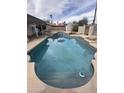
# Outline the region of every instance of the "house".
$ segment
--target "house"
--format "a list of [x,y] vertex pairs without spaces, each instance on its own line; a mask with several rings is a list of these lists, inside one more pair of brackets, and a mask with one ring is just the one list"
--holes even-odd
[[29,14],[27,14],[27,36],[28,38],[32,36],[34,36],[38,37],[39,34],[42,34],[42,31],[45,30],[46,30],[46,22]]
[[43,34],[44,33],[52,31],[65,31],[65,25],[58,25],[47,23],[44,21],[29,14],[27,14],[27,38],[34,37],[32,36],[38,37],[38,36]]

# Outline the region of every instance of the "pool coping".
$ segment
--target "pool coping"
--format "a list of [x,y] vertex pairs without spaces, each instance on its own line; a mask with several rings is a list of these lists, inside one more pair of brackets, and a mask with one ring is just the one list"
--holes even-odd
[[[92,63],[93,67],[94,67],[94,73],[92,79],[88,83],[82,86],[76,88],[72,88],[72,90],[79,92],[80,93],[79,91],[82,91],[83,88],[85,90],[85,88],[86,88],[90,86],[89,84],[91,84],[92,82],[96,82],[95,84],[97,84],[97,81],[93,81],[96,80],[96,77],[97,77],[97,58],[94,59],[93,58],[91,63]],[[47,91],[47,87],[48,89],[56,90],[57,89],[57,90],[63,90],[64,89],[56,88],[56,87],[53,87],[48,85],[46,86],[46,84],[40,80],[37,77],[35,77],[36,75],[33,77],[36,78],[36,80],[37,82],[42,82],[41,84],[43,84],[43,87],[46,88],[43,90],[44,91],[46,92]],[[95,47],[90,44],[91,42],[89,42],[85,40],[85,37],[82,36],[82,35],[79,35],[75,37],[79,37],[82,39],[91,47],[96,49],[96,52],[94,55],[97,53],[97,47]],[[27,51],[27,53],[30,52],[31,50],[34,49],[36,46],[38,46],[40,43],[42,43],[44,40],[47,39],[48,37],[46,37],[33,47]],[[34,65],[34,62],[29,62],[27,60],[28,64],[30,64],[30,65]],[[96,93],[97,92],[97,87],[96,87],[97,85],[95,85],[95,87],[94,86],[96,92],[93,92],[93,93]],[[34,72],[34,69],[31,70],[31,73]],[[68,35],[72,37],[74,36]],[[94,90],[91,90],[94,91]],[[29,87],[29,88],[31,88]],[[90,93],[88,92],[88,93]],[[45,85],[45,86],[44,85]],[[42,88],[42,87],[41,87]],[[42,89],[41,89],[42,90]],[[29,90],[30,91],[30,90]],[[30,92],[29,92],[30,93]],[[58,93],[58,92],[57,93]]]
[[84,86],[88,84],[92,79],[95,74],[95,68],[93,63],[91,61],[91,64],[93,71],[91,78],[87,81],[89,82],[85,82],[87,83],[80,85],[82,86],[75,87],[63,88],[53,86],[46,83],[38,77],[35,71],[36,70],[35,63],[34,66],[34,72],[36,76],[39,80],[41,82],[45,84],[50,87],[54,88],[63,89],[76,89]]
[[[86,88],[89,88],[91,86],[89,85],[93,83],[91,82],[95,82],[96,85],[97,83],[98,82],[93,80],[96,80],[97,76],[97,61],[95,60],[94,59],[95,63],[93,61],[92,64],[94,68],[94,73],[90,81],[84,85],[79,87],[74,88],[70,88],[69,91],[70,89],[76,91],[80,93],[83,93],[78,91],[81,91]],[[48,85],[42,81],[40,80],[39,79],[36,75],[36,74],[34,70],[34,63],[31,63],[29,62],[27,63],[33,66],[32,72],[35,74],[34,78],[35,78],[37,82],[39,82],[43,87],[41,87],[42,92],[43,91],[46,93],[48,87],[48,89],[49,89],[61,91],[63,90],[62,88],[53,87],[49,85]],[[98,85],[93,86],[95,87],[95,91],[97,92],[93,92],[94,93],[98,92],[97,91],[97,87],[96,86]],[[28,91],[31,91],[29,89],[31,88],[29,87]],[[42,88],[43,88],[45,89],[42,90]],[[69,90],[67,89],[65,89],[64,90]],[[38,85],[39,85],[39,84],[38,83]],[[42,85],[42,84],[43,84],[44,85]],[[28,86],[27,85],[27,87],[28,87]],[[57,93],[58,93],[58,92],[57,91]],[[89,93],[89,92],[88,91],[88,93]],[[90,93],[91,93],[91,92],[90,91]]]
[[36,47],[46,39],[49,37],[44,37],[46,38],[42,38],[44,39],[42,40],[37,44],[33,47],[27,51],[27,54]]

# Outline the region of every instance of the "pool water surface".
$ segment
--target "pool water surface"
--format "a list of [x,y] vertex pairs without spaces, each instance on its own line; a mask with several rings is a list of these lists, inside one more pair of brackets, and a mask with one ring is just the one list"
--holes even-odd
[[32,63],[33,62],[35,62],[35,68],[34,66],[35,72],[36,74],[39,79],[45,83],[51,86],[59,88],[74,88],[79,87],[86,84],[92,78],[94,71],[93,65],[92,65],[91,61],[93,58],[96,51],[96,49],[95,49],[88,44],[87,42],[83,41],[78,38],[71,37],[65,34],[66,33],[59,32],[50,37],[49,37],[42,42],[30,51],[29,50],[28,55],[30,55]]

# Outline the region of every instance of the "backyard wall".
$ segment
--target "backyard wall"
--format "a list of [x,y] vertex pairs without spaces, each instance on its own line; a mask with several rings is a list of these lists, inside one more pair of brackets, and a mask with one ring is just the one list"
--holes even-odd
[[97,25],[94,25],[94,30],[92,34],[93,35],[95,35],[96,37],[97,33]]
[[79,26],[78,29],[78,33],[83,34],[84,34],[85,30],[85,26],[86,28],[85,24],[84,26]]
[[[93,25],[86,25],[84,34],[86,35],[90,35],[88,34],[93,35],[97,36],[97,24]],[[92,30],[94,31],[91,31]]]
[[65,26],[51,26],[47,25],[47,30],[54,30],[65,31]]
[[86,25],[84,34],[87,35],[88,35],[89,31],[89,26],[87,26]]
[[73,27],[73,24],[70,23],[66,25],[66,31],[72,31]]

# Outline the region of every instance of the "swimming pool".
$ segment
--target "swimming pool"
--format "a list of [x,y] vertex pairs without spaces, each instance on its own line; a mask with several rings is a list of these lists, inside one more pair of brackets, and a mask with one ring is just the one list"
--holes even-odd
[[47,38],[42,42],[30,51],[29,50],[28,55],[30,55],[32,63],[33,62],[35,62],[35,72],[38,78],[42,81],[48,85],[59,88],[74,88],[79,87],[87,83],[92,78],[94,71],[93,65],[92,65],[91,61],[93,58],[96,51],[96,49],[92,47],[86,42],[85,41],[75,37],[71,37],[66,34],[62,32],[58,32],[52,36]]

